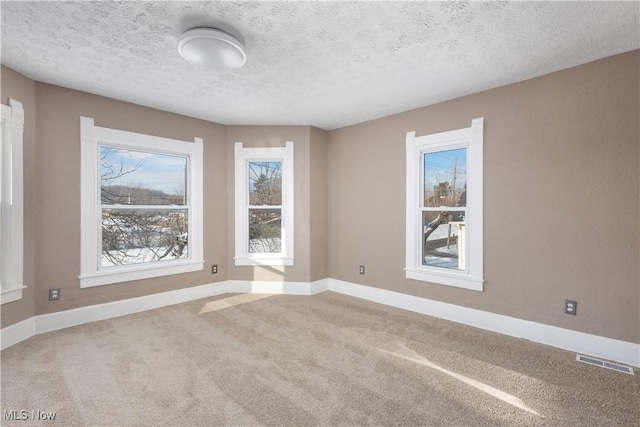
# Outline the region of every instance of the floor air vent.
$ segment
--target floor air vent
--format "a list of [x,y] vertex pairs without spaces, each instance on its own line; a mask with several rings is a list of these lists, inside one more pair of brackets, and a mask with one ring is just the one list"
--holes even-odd
[[635,374],[632,368],[614,363],[601,360],[581,355],[577,355],[576,359],[577,361],[597,366],[609,369],[628,374],[633,375]]

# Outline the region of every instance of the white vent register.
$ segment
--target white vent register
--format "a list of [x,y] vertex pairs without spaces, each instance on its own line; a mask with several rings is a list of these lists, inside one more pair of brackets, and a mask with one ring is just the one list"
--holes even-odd
[[589,364],[609,369],[628,374],[633,375],[635,374],[632,368],[614,363],[594,358],[582,355],[577,355],[576,360],[580,362]]

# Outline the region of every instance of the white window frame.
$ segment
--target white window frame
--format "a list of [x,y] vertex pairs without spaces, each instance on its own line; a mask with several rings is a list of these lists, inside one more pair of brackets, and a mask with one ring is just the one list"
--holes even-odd
[[[203,152],[203,139],[195,137],[193,142],[177,140],[95,126],[93,118],[81,117],[81,262],[80,287],[83,288],[203,270]],[[189,167],[189,174],[187,178],[187,191],[189,210],[188,230],[189,246],[187,258],[103,268],[100,261],[101,257],[99,240],[101,223],[100,192],[99,176],[100,172],[99,145],[170,155],[188,157]]]
[[[415,132],[408,132],[406,136],[406,265],[406,278],[479,291],[483,291],[483,132],[484,118],[472,119],[471,127],[440,133],[416,137]],[[423,157],[425,153],[443,151],[458,148],[467,148],[467,194],[466,223],[465,270],[458,270],[422,265],[422,242],[423,238],[422,205],[424,180]]]
[[23,151],[24,110],[21,102],[9,98],[9,105],[1,104],[2,136],[2,141],[0,157],[0,198],[1,202],[0,215],[0,305],[21,299],[24,286],[23,277]]
[[[260,147],[256,148],[244,147],[242,142],[235,142],[235,256],[235,266],[289,266],[294,265],[294,147],[293,141],[287,141],[284,147]],[[282,162],[282,196],[281,245],[282,253],[249,253],[249,191],[248,166],[249,162],[263,162],[275,161]]]

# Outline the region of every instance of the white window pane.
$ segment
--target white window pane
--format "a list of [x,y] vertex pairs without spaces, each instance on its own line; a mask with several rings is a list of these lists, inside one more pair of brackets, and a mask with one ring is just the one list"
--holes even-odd
[[483,290],[483,137],[484,118],[480,117],[472,120],[470,127],[421,136],[412,131],[406,133],[406,278],[479,291]]
[[188,214],[186,209],[170,210],[141,210],[119,209],[102,209],[102,249],[101,266],[105,267],[161,261],[188,257]]
[[249,209],[249,253],[282,253],[281,242],[281,235],[282,231],[281,226],[281,222],[282,213],[281,209]]
[[105,146],[100,146],[100,172],[101,200],[102,204],[145,205],[186,205],[187,171],[187,157],[160,154]]
[[243,147],[243,142],[236,142],[234,146],[235,164],[235,210],[236,214],[235,229],[235,265],[241,266],[264,265],[293,265],[294,257],[294,162],[293,142],[287,141],[284,147]]
[[80,286],[84,288],[201,270],[203,262],[202,203],[202,166],[203,142],[201,138],[184,141],[95,126],[93,117],[81,117],[81,175],[82,181],[81,204],[81,263]]

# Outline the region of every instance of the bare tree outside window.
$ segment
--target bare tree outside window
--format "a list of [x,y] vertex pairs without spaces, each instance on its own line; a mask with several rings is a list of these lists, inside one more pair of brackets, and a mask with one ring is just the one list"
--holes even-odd
[[100,146],[100,174],[102,233],[101,266],[105,267],[144,263],[188,257],[188,226],[189,210],[186,191],[187,185],[186,179],[188,164],[186,157],[147,152],[106,146]]

